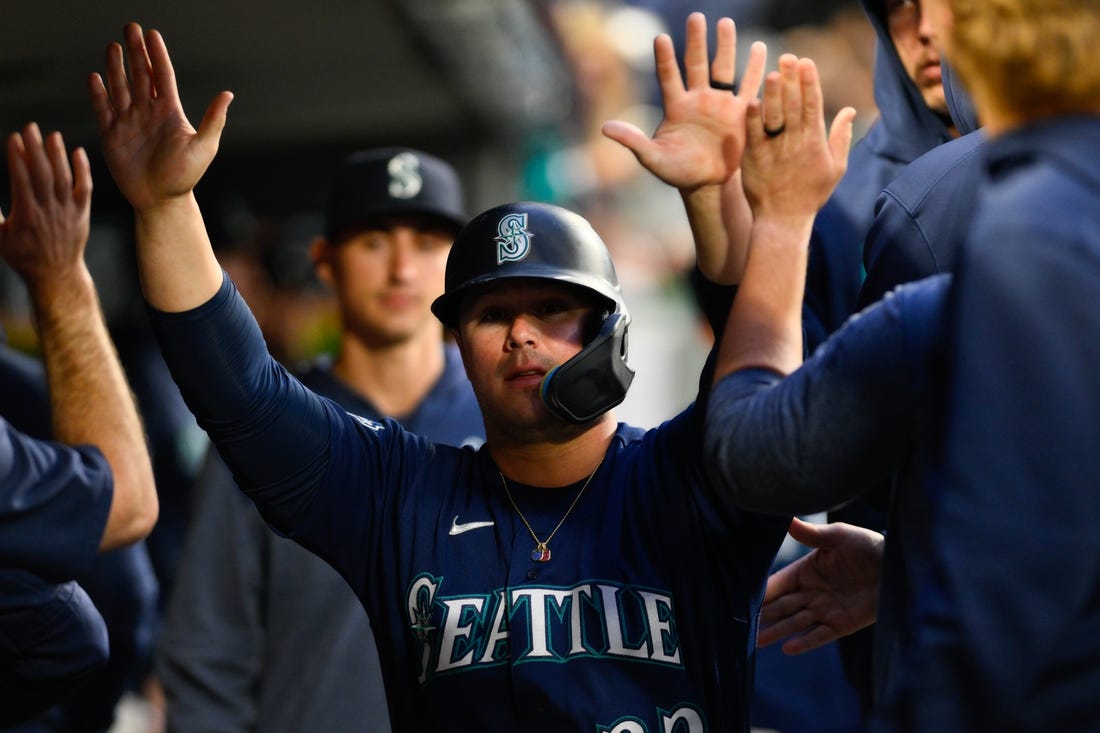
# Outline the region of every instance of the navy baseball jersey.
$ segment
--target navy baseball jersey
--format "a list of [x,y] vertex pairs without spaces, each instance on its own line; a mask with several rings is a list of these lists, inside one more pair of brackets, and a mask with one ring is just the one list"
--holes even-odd
[[[648,432],[621,425],[589,485],[549,545],[550,561],[534,559],[535,541],[509,501],[502,478],[487,451],[438,445],[405,431],[397,422],[359,418],[307,390],[271,358],[246,307],[229,282],[203,307],[181,314],[153,313],[165,355],[184,396],[241,484],[273,526],[325,558],[349,581],[368,610],[377,639],[393,724],[396,730],[605,731],[747,731],[757,619],[767,573],[789,521],[736,511],[706,478],[702,458],[702,418],[694,408]],[[545,538],[577,496],[584,483],[554,491],[509,483],[512,498],[536,532]]]

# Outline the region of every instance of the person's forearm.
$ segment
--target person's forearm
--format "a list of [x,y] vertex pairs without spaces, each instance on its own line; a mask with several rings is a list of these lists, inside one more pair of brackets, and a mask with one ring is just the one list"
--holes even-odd
[[721,211],[724,230],[726,231],[730,246],[728,251],[726,276],[734,283],[739,283],[743,277],[747,261],[749,244],[751,239],[753,220],[753,212],[744,191],[741,171],[737,170],[722,187]]
[[[322,398],[308,390],[269,355],[260,327],[226,275],[222,288],[210,299],[194,310],[174,314],[150,310],[151,322],[165,361],[188,407],[219,450],[243,490],[264,510],[263,492],[279,493],[283,484],[292,484],[306,505],[328,454],[330,408]],[[299,506],[281,492],[279,509],[292,516]]]
[[742,188],[740,170],[724,184],[702,186],[690,191],[681,191],[681,196],[696,245],[697,264],[701,273],[709,280],[721,285],[735,285],[740,281],[744,272],[752,223],[752,213]]
[[798,217],[762,217],[752,223],[751,245],[745,272],[732,308],[719,352],[715,381],[736,370],[747,367],[766,368],[782,374],[790,373],[802,363],[802,349],[801,311],[807,263],[806,245],[813,225],[813,216]]
[[926,417],[925,405],[932,365],[943,341],[945,303],[950,280],[944,276],[903,287],[846,324],[800,368],[784,379],[771,370],[741,370],[716,383],[709,397],[705,443],[708,466],[717,484],[740,508],[769,513],[809,514],[829,510],[879,484],[894,471],[903,468]]
[[190,310],[210,300],[222,285],[222,270],[213,252],[200,209],[192,192],[163,202],[156,207],[145,210],[135,210],[135,231],[140,279],[145,300],[156,309],[166,312],[178,312]]
[[689,191],[681,189],[680,192],[695,245],[697,267],[708,280],[720,284],[734,284],[735,281],[728,281],[726,272],[729,256],[729,240],[721,219],[721,187],[717,185],[707,185],[695,188]]
[[114,478],[114,494],[100,549],[109,549],[137,541],[151,531],[158,514],[158,501],[144,432],[133,397],[105,325],[97,295],[89,273],[81,266],[70,277],[53,280],[48,284],[29,288],[36,320],[50,392],[54,438],[70,445],[92,444],[101,450],[111,467]]

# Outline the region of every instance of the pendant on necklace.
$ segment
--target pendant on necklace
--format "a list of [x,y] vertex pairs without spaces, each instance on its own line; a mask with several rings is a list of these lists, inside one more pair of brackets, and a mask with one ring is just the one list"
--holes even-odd
[[531,554],[531,560],[538,562],[548,562],[551,558],[551,553],[546,543],[540,541]]

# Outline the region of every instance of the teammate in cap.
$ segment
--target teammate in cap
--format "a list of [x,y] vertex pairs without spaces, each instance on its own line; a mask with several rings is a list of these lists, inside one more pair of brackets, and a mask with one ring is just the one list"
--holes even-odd
[[[199,496],[172,601],[159,644],[158,673],[166,693],[168,727],[173,730],[268,731],[388,731],[389,721],[375,640],[361,604],[346,582],[320,558],[268,529],[249,499],[238,489],[224,463],[212,452],[197,487]],[[324,232],[310,245],[318,276],[335,291],[343,325],[337,357],[319,359],[298,374],[305,385],[353,413],[376,421],[393,415],[407,430],[448,445],[480,444],[484,438],[481,416],[454,344],[444,345],[443,331],[429,306],[443,291],[444,271],[451,242],[466,218],[461,184],[454,168],[437,157],[409,148],[383,148],[356,152],[342,161],[330,189]],[[303,670],[312,682],[302,685]]]
[[[398,730],[747,730],[757,612],[766,575],[789,521],[736,511],[707,477],[701,446],[706,393],[681,415],[648,432],[616,424],[611,410],[629,386],[626,347],[627,314],[606,248],[587,221],[561,208],[533,203],[504,204],[477,215],[458,235],[449,256],[445,291],[432,308],[452,329],[484,418],[487,441],[480,450],[450,448],[411,434],[390,418],[378,421],[354,415],[307,389],[272,360],[246,307],[213,258],[192,190],[213,157],[231,96],[225,92],[214,100],[196,132],[183,116],[162,37],[131,24],[124,30],[132,77],[127,79],[120,45],[109,47],[106,84],[93,74],[91,92],[109,166],[135,211],[141,279],[165,356],[192,409],[268,522],[332,563],[360,596],[376,632],[392,723]],[[851,115],[827,138],[815,68],[800,61],[766,87],[767,106],[780,94],[789,133],[756,190],[770,203],[788,186],[811,189],[819,206],[843,172]],[[762,207],[753,234],[766,240],[809,236],[799,225],[806,212]],[[711,88],[706,62],[690,65],[684,97],[734,98]],[[732,44],[710,71],[727,84],[733,79]],[[727,130],[731,150],[743,140],[743,124]],[[748,99],[737,98],[742,121]]]

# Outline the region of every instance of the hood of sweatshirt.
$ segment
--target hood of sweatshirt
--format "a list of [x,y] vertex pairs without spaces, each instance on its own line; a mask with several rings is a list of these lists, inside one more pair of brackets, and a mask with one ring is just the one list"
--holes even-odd
[[941,68],[944,92],[949,113],[961,137],[978,129],[980,125],[973,102],[958,76],[946,59],[941,59]]
[[877,154],[905,163],[909,162],[927,151],[953,138],[942,118],[927,106],[917,86],[910,77],[899,56],[889,32],[886,5],[886,0],[862,0],[862,5],[876,32],[877,42],[874,72],[874,95],[879,112],[877,125],[884,129],[872,138]]

